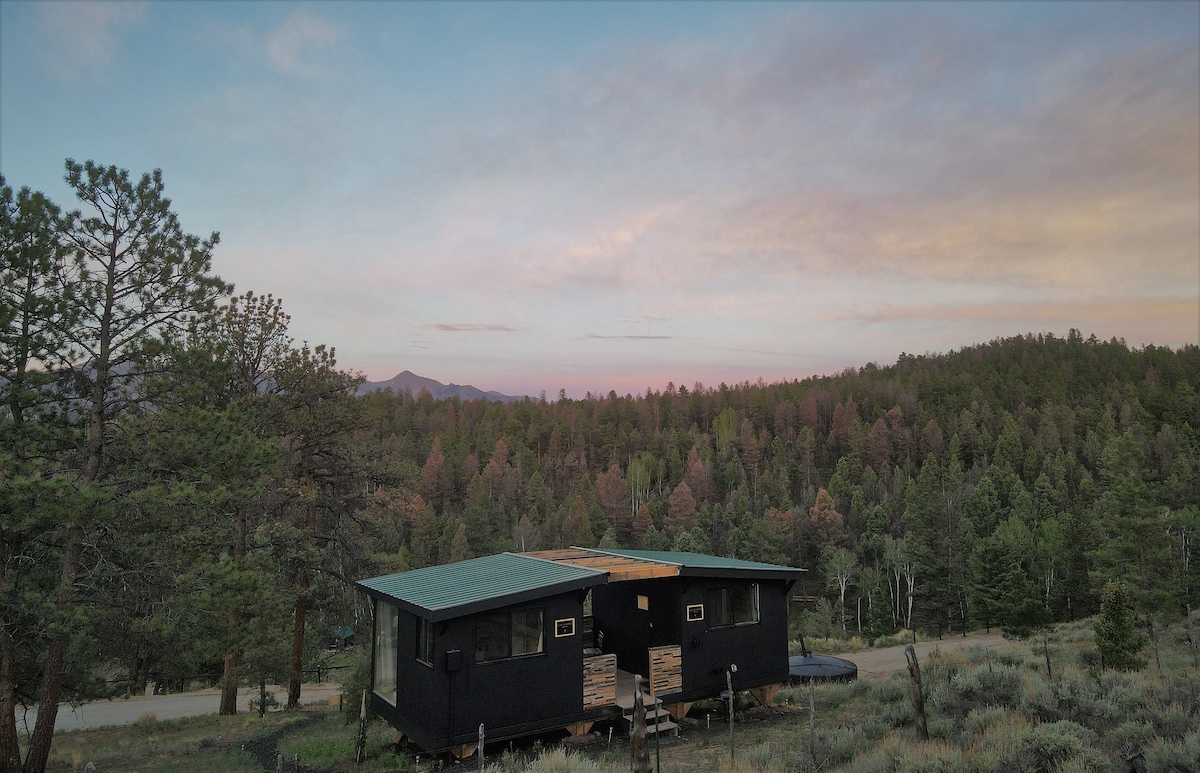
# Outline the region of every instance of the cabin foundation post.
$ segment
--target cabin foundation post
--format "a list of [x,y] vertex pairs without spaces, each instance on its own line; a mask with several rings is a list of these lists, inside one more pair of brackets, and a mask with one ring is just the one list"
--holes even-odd
[[585,735],[589,732],[594,724],[594,720],[592,721],[581,721],[567,725],[565,729],[566,729],[572,737],[579,737]]
[[458,760],[464,760],[472,756],[477,750],[478,746],[477,742],[465,745],[453,747],[451,751],[454,757]]
[[774,683],[749,689],[749,691],[760,705],[765,706],[770,706],[777,692],[784,686],[783,683]]
[[686,716],[691,707],[694,702],[689,701],[687,702],[679,702],[665,705],[664,707],[672,717],[674,721],[679,722],[682,718]]

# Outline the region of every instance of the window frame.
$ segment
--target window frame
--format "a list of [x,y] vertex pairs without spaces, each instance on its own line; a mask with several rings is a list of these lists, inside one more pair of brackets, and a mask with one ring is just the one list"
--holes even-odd
[[415,660],[419,663],[433,669],[436,656],[436,623],[419,617],[417,619],[416,633]]
[[[399,671],[399,618],[400,610],[396,606],[381,599],[376,599],[374,648],[372,668],[372,692],[393,707],[398,705]],[[390,688],[390,692],[381,692],[379,688]]]
[[[705,599],[706,614],[709,629],[732,628],[761,624],[761,613],[759,583],[754,583],[725,586],[707,589]],[[738,619],[737,614],[739,606],[748,606],[753,615],[745,619]],[[735,594],[739,595],[745,591],[749,598],[735,600]],[[739,605],[737,601],[744,602]]]
[[[525,608],[515,610],[499,611],[476,615],[474,621],[475,664],[481,665],[546,655],[546,616],[544,608]],[[495,645],[495,641],[486,642],[490,645],[485,651],[480,646],[480,632],[486,629],[495,640],[504,640],[505,646],[502,651]],[[532,640],[531,632],[536,635],[536,649],[527,649],[523,648]],[[518,637],[522,640],[522,651],[513,654]],[[531,615],[536,615],[537,625],[531,628],[529,623]],[[498,638],[494,635],[503,628],[503,636]],[[518,626],[518,617],[524,618]],[[522,637],[522,626],[525,630]]]

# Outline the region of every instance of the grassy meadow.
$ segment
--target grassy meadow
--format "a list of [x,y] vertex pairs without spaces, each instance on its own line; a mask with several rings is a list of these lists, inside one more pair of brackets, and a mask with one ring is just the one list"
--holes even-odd
[[[891,676],[813,687],[815,711],[811,727],[808,686],[785,687],[770,708],[739,704],[734,727],[734,762],[730,762],[729,735],[721,703],[696,704],[677,738],[664,739],[659,750],[663,773],[723,772],[796,773],[840,771],[859,773],[1011,772],[1052,773],[1114,772],[1181,773],[1200,770],[1200,676],[1181,624],[1160,635],[1160,671],[1149,648],[1142,653],[1150,662],[1140,673],[1098,671],[1090,621],[1059,625],[1049,636],[1052,676],[1048,678],[1042,640],[1012,641],[998,647],[964,649],[924,658],[921,668],[930,741],[917,740],[908,676],[902,671]],[[133,726],[61,733],[56,739],[50,770],[75,773],[93,761],[97,772],[168,773],[275,770],[276,753],[282,755],[284,771],[406,771],[438,769],[440,761],[392,747],[392,730],[379,720],[371,723],[365,765],[352,763],[356,726],[335,709],[324,707],[303,712],[231,717],[208,716],[164,723],[147,716]],[[604,728],[583,739],[542,738],[520,745],[489,747],[485,762],[488,773],[616,773],[629,770],[629,751],[622,727],[609,738]],[[457,767],[477,771],[478,759],[471,758]]]

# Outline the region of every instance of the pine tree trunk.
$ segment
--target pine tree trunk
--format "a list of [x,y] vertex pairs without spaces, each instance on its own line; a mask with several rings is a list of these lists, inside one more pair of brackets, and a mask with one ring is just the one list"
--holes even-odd
[[[62,680],[70,638],[69,630],[64,629],[53,640],[46,656],[36,722],[30,741],[23,773],[44,773],[51,747],[62,687]],[[57,603],[58,610],[66,617],[74,596],[74,585],[81,548],[82,536],[79,526],[73,526],[69,529],[67,546],[64,552],[62,572]]]
[[[300,563],[298,574],[298,582],[294,624],[291,673],[286,709],[291,710],[299,708],[301,689],[308,594],[311,582],[311,571],[307,558]],[[315,484],[312,475],[308,473],[305,481],[308,494],[308,501],[306,505],[306,548],[311,548],[315,543],[317,512],[315,497]]]
[[12,638],[4,631],[0,629],[0,773],[20,773],[21,763],[18,747],[15,712],[16,706],[13,684],[13,672],[14,660]]
[[307,597],[309,582],[309,570],[306,563],[301,566],[297,601],[295,607],[291,672],[290,676],[286,709],[291,710],[298,709],[301,691],[304,641],[304,631],[306,623],[307,607]]
[[[15,712],[16,708],[15,694],[13,686],[14,670],[14,645],[11,637],[5,628],[0,627],[0,773],[20,773],[21,761],[18,747]],[[4,568],[7,560],[6,542],[3,531],[0,528],[0,594],[7,594]]]
[[[240,653],[236,647],[224,656],[221,699],[219,710],[219,715],[228,716],[237,715],[237,689],[239,682],[238,666],[240,659]],[[234,516],[234,535],[233,558],[235,569],[240,572],[243,566],[245,549],[246,518],[244,508],[235,505]],[[230,628],[235,640],[239,639],[237,633],[241,623],[241,608],[239,604],[233,604],[229,614]]]
[[239,653],[231,652],[225,655],[223,667],[221,698],[219,709],[219,715],[230,716],[237,714],[237,689],[239,680],[238,675]]

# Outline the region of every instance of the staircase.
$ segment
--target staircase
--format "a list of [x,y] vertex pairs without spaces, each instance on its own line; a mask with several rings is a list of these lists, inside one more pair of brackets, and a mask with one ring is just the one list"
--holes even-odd
[[[677,737],[679,726],[673,719],[668,711],[664,708],[661,700],[657,700],[643,690],[642,695],[643,704],[646,708],[646,729],[649,736],[659,733],[671,732]],[[634,707],[623,708],[623,717],[632,733],[634,717]]]

